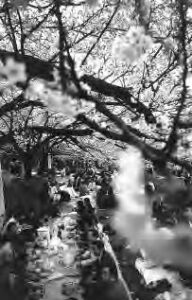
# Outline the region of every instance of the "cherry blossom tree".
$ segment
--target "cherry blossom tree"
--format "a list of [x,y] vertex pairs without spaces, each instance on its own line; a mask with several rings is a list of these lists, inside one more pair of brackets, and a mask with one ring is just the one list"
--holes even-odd
[[[163,166],[169,161],[182,166],[190,171],[192,165],[184,159],[190,156],[190,138],[191,124],[190,119],[191,73],[191,1],[184,0],[154,1],[146,0],[114,1],[64,1],[60,0],[52,1],[48,0],[42,1],[8,1],[1,1],[0,17],[1,25],[0,58],[2,62],[1,71],[1,97],[9,90],[15,90],[15,96],[7,103],[2,105],[0,109],[0,115],[4,116],[8,112],[34,106],[46,106],[52,112],[61,113],[69,119],[68,124],[53,128],[61,135],[73,135],[73,130],[80,130],[81,135],[84,130],[86,134],[93,131],[99,133],[107,138],[139,148],[145,157],[154,163]],[[53,130],[48,126],[36,126],[35,130],[46,132]]]

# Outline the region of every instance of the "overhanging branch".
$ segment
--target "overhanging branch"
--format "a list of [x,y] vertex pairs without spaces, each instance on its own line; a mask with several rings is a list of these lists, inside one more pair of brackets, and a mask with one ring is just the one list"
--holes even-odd
[[[155,118],[152,113],[151,110],[138,100],[134,100],[134,98],[130,91],[130,88],[126,88],[115,85],[107,82],[107,81],[89,75],[85,75],[79,80],[87,84],[91,87],[92,91],[102,94],[106,96],[115,98],[116,99],[120,99],[128,106],[132,109],[139,113],[144,115],[147,122],[151,123],[155,123]],[[13,57],[18,60],[22,61],[26,64],[26,68],[30,78],[34,78],[35,77],[51,81],[53,80],[53,73],[54,65],[48,61],[43,60],[29,55],[22,55],[18,53],[11,52],[4,50],[0,50],[0,59],[5,61],[7,57]]]
[[93,130],[88,128],[86,129],[72,129],[60,128],[56,128],[40,126],[34,126],[32,127],[28,127],[32,130],[34,130],[40,133],[46,133],[51,135],[52,136],[64,136],[68,137],[75,136],[82,136],[91,135],[93,132]]

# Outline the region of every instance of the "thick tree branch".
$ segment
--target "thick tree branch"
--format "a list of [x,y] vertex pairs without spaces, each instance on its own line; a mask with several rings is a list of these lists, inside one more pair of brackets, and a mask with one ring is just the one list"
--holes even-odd
[[40,126],[34,126],[32,127],[28,127],[32,130],[34,130],[40,133],[45,133],[49,134],[53,136],[69,136],[67,137],[76,136],[82,136],[91,135],[93,132],[93,130],[89,129],[72,129],[60,128],[56,128]]
[[124,101],[124,103],[128,105],[130,108],[134,109],[139,113],[144,114],[145,118],[151,121],[148,123],[155,123],[155,118],[152,113],[150,109],[145,106],[144,104],[139,101],[135,101],[133,96],[131,93],[130,88],[126,88],[111,84],[101,79],[96,78],[92,76],[86,75],[84,75],[81,79],[82,81],[90,86],[92,90],[99,93],[109,97],[118,98]]
[[[149,159],[152,161],[156,161],[163,160],[163,153],[159,150],[154,148],[147,144],[143,141],[138,138],[134,133],[130,132],[130,131],[124,123],[115,116],[113,115],[112,114],[111,119],[119,125],[117,126],[122,128],[122,133],[117,133],[101,127],[95,122],[92,121],[85,116],[85,115],[82,114],[78,116],[78,120],[79,120],[90,127],[91,128],[99,132],[104,135],[108,138],[121,141],[131,145],[135,146],[141,150],[145,158]],[[107,115],[107,114],[104,107],[105,114]]]
[[21,54],[8,51],[4,50],[0,50],[0,58],[3,62],[4,61],[9,57],[12,57],[25,63],[29,77],[33,78],[34,77],[43,78],[41,79],[49,80],[53,80],[53,76],[52,73],[53,69],[53,65],[52,64],[48,62],[35,57],[33,57],[29,55],[21,55]]
[[1,106],[0,109],[0,117],[4,116],[7,113],[13,110],[15,111],[32,106],[33,107],[39,107],[43,108],[44,106],[45,105],[41,102],[37,100],[32,101],[32,100],[25,101],[24,95],[22,94],[19,95],[19,96],[12,101]]
[[[149,108],[139,101],[135,101],[131,93],[129,88],[126,88],[111,84],[101,79],[93,77],[95,76],[84,75],[81,79],[81,81],[87,84],[91,87],[92,91],[114,98],[123,100],[123,102],[131,108],[136,110],[139,114],[144,114],[145,118],[149,123],[155,123],[155,118]],[[50,63],[34,57],[28,55],[24,55],[16,54],[12,52],[9,52],[5,50],[0,50],[0,59],[4,60],[10,56],[23,61],[26,65],[28,73],[30,77],[36,77],[51,81],[53,78],[52,71],[53,73],[53,65]]]
[[188,129],[192,128],[192,121],[189,120],[188,122],[184,122],[180,121],[178,123],[178,127],[182,129]]
[[181,80],[182,80],[182,87],[181,96],[179,100],[179,106],[177,110],[177,113],[174,119],[171,132],[167,141],[167,143],[164,150],[169,157],[174,151],[177,143],[178,137],[177,138],[178,128],[178,122],[179,124],[181,114],[186,100],[187,92],[187,87],[186,80],[188,72],[187,55],[187,46],[186,42],[187,32],[187,24],[186,20],[187,8],[185,1],[186,0],[180,0],[180,2],[178,2],[179,7],[179,11],[180,21],[181,22],[180,27],[179,34],[180,32],[179,39],[179,40],[181,47],[183,58],[183,68]]
[[117,4],[117,6],[115,8],[113,13],[109,19],[105,26],[99,35],[96,41],[95,42],[88,51],[85,57],[82,62],[82,65],[84,65],[88,58],[91,53],[97,44],[100,40],[103,35],[104,34],[111,23],[118,10],[120,2],[120,0]]
[[0,138],[0,147],[2,147],[4,145],[11,143],[12,138],[12,134],[8,133],[9,134],[2,134],[2,136]]

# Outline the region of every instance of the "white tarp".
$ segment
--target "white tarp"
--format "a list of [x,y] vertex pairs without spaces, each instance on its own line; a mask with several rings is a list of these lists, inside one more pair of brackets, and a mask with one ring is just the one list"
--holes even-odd
[[140,273],[143,277],[147,285],[153,282],[156,282],[161,280],[166,279],[171,283],[173,282],[177,274],[173,272],[170,272],[159,266],[154,266],[154,264],[150,261],[144,260],[140,258],[137,258],[135,262],[135,266]]

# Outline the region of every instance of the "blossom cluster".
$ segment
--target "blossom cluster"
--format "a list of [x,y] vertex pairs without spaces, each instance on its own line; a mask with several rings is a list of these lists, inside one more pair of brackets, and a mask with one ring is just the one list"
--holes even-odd
[[[121,154],[119,161],[120,172],[115,181],[114,182],[115,187],[118,191],[118,195],[120,196],[120,204],[122,208],[131,213],[136,213],[140,212],[143,213],[144,211],[143,202],[141,198],[140,200],[140,195],[142,195],[142,180],[143,182],[142,173],[142,169],[143,169],[140,152],[130,146],[129,150]],[[129,180],[126,179],[129,178]]]
[[[54,71],[53,75],[55,80],[51,83],[47,83],[43,80],[35,81],[31,81],[25,93],[26,97],[34,100],[38,98],[43,101],[50,111],[57,113],[62,113],[66,116],[71,117],[75,117],[79,113],[86,111],[87,112],[94,108],[94,104],[85,101],[81,99],[80,100],[74,95],[77,94],[77,90],[75,86],[72,82],[68,84],[65,94],[61,89],[60,80],[60,76],[58,71]],[[11,57],[6,59],[4,66],[2,63],[0,70],[1,90],[14,85],[18,83],[25,83],[27,79],[26,66],[24,63],[16,61]],[[88,88],[85,86],[86,90]]]
[[114,177],[113,184],[115,192],[119,201],[119,210],[116,214],[115,221],[115,226],[120,232],[131,240],[132,245],[137,243],[137,240],[134,238],[136,233],[138,237],[140,231],[142,231],[146,221],[146,209],[145,205],[144,194],[142,185],[143,181],[143,171],[142,160],[140,152],[135,149],[131,147],[125,152],[121,153],[119,164],[119,173]]
[[27,9],[26,8],[30,0],[10,0],[10,4],[12,5],[13,9],[15,9],[15,10],[19,8]]
[[188,73],[186,79],[186,85],[189,93],[191,94],[192,90],[192,73]]
[[173,39],[169,37],[170,38],[166,38],[164,41],[164,47],[167,52],[174,51],[175,48],[176,50],[176,43]]
[[46,85],[47,84],[43,81],[37,81],[39,82],[32,81],[30,84],[26,94],[26,96],[32,98],[30,97],[38,98],[47,106],[49,110],[55,113],[61,113],[66,116],[72,118],[70,117],[75,118],[76,115],[82,112],[92,110],[90,109],[94,108],[94,104],[86,102],[85,100],[79,99],[73,95],[74,90],[72,89],[73,85],[69,85],[69,88],[66,89],[66,92],[64,92],[60,89],[55,89]]
[[94,8],[101,5],[102,4],[102,0],[87,0],[87,2],[86,0],[87,4],[90,8]]
[[145,53],[146,51],[152,47],[153,43],[151,36],[147,35],[146,35],[144,27],[140,26],[136,27],[137,26],[132,26],[129,30],[125,36],[119,37],[114,41],[113,48],[113,54],[117,57],[119,57],[129,63],[133,62],[141,57],[141,55]]
[[[133,148],[131,148],[127,151],[122,153],[119,163],[119,171],[115,178],[115,188],[118,184],[117,198],[119,201],[119,210],[116,214],[114,224],[119,231],[123,236],[128,238],[130,244],[138,249],[143,249],[148,257],[157,263],[161,264],[165,262],[168,262],[174,265],[190,270],[192,267],[191,259],[192,247],[192,235],[190,227],[180,224],[177,225],[173,228],[164,228],[166,227],[157,228],[154,223],[149,213],[150,209],[148,211],[147,206],[150,206],[150,199],[143,193],[142,186],[143,163],[141,154]],[[175,190],[175,182],[167,179],[167,186],[171,189]],[[185,239],[186,244],[182,244]]]
[[168,131],[171,124],[171,120],[169,116],[165,111],[164,114],[158,114],[160,113],[155,114],[156,118],[156,124],[154,125],[155,127],[154,129],[159,131],[167,133],[166,132]]
[[18,83],[25,82],[27,78],[26,69],[26,67],[24,63],[19,62],[15,61],[12,57],[8,57],[6,61],[4,66],[2,63],[0,70],[0,76],[1,80],[5,79],[7,81],[8,85],[13,85]]

